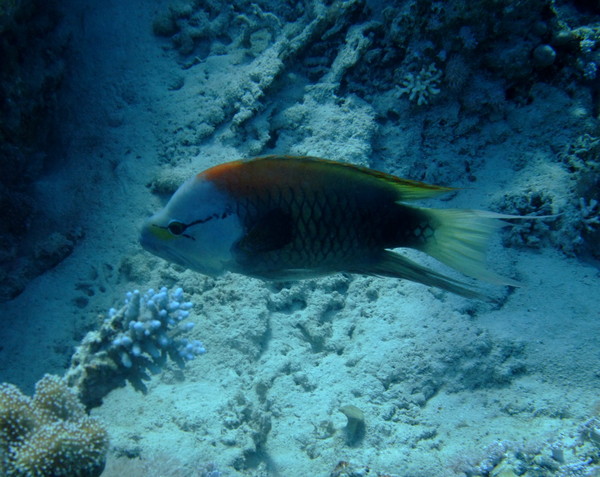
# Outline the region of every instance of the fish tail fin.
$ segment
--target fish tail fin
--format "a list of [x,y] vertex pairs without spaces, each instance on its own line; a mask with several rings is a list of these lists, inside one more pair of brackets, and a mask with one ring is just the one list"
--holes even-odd
[[377,261],[369,266],[367,270],[359,270],[360,273],[406,279],[426,285],[443,289],[467,298],[487,301],[491,301],[490,297],[475,289],[469,288],[467,284],[449,277],[420,265],[404,256],[394,252],[386,250],[382,254]]
[[507,224],[504,220],[509,219],[524,219],[524,217],[502,214],[487,211],[463,209],[420,209],[429,217],[434,233],[419,249],[447,265],[467,275],[492,283],[501,285],[520,286],[518,282],[502,276],[486,269],[485,265],[487,245],[492,234]]

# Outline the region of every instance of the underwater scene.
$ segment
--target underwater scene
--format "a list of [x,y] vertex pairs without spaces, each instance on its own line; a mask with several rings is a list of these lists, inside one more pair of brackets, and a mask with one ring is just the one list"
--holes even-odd
[[573,477],[600,476],[600,5],[591,0],[105,0],[0,0],[0,477]]

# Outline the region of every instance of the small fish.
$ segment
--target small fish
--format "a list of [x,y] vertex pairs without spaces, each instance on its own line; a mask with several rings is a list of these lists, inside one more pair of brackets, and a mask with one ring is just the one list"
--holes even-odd
[[192,177],[180,186],[165,207],[144,223],[140,241],[145,249],[163,258],[210,276],[215,276],[228,271],[269,280],[296,280],[341,272],[401,278],[440,288],[470,298],[486,299],[483,294],[461,282],[423,266],[390,249],[405,248],[420,250],[464,274],[498,284],[517,286],[515,282],[485,269],[485,249],[490,235],[505,224],[503,220],[519,217],[478,210],[425,208],[407,205],[406,201],[429,198],[454,189],[404,179],[366,168],[318,158],[273,155],[221,164]]

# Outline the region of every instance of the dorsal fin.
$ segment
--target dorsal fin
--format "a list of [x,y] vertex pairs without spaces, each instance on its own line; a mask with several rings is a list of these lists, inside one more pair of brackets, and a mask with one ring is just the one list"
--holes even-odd
[[403,179],[395,176],[379,172],[378,173],[381,179],[392,183],[401,196],[401,200],[415,200],[431,198],[441,194],[457,190],[457,188],[455,188],[433,185],[417,181],[407,179]]
[[315,164],[315,168],[320,166],[326,168],[337,169],[341,172],[352,172],[369,177],[377,179],[389,184],[393,185],[400,195],[402,200],[415,200],[429,198],[455,190],[455,188],[433,185],[418,181],[408,179],[404,179],[393,175],[365,167],[347,163],[311,156],[286,156],[270,155],[247,160],[249,161],[270,160],[275,160],[295,161]]
[[[303,178],[310,175],[313,179],[318,178],[322,181],[322,186],[337,183],[349,185],[357,181],[363,181],[392,190],[396,196],[396,200],[406,201],[430,198],[456,189],[400,178],[396,176],[361,166],[309,156],[270,155],[235,161],[215,166],[198,175],[204,178],[219,183],[230,183],[233,188],[242,181],[251,182],[258,187],[264,187],[275,181],[288,181],[294,178]],[[232,177],[239,177],[235,182]]]

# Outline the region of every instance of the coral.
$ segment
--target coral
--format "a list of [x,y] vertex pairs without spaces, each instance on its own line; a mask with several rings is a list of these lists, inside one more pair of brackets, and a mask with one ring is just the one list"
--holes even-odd
[[[504,213],[523,216],[530,216],[551,215],[555,213],[553,196],[549,192],[529,189],[518,194],[506,195],[498,204],[499,209]],[[533,220],[518,222],[506,232],[505,245],[512,245],[535,248],[539,248],[553,238],[552,232],[555,228],[552,220]]]
[[579,205],[581,213],[581,219],[583,226],[584,230],[589,233],[593,233],[599,229],[600,229],[600,207],[598,201],[592,198],[587,204],[584,198],[580,198]]
[[230,399],[222,408],[220,412],[223,417],[223,428],[220,441],[227,446],[236,449],[236,455],[233,460],[233,467],[238,471],[255,467],[256,462],[263,450],[272,426],[272,416],[261,404],[251,399],[247,394],[240,392]]
[[444,78],[447,84],[454,90],[459,90],[466,82],[469,76],[470,72],[469,68],[463,56],[458,54],[452,56],[447,60]]
[[364,24],[350,27],[346,36],[346,42],[344,46],[340,48],[339,52],[332,64],[330,69],[323,77],[321,81],[326,84],[332,85],[332,89],[337,89],[341,81],[348,69],[352,68],[361,58],[364,53],[371,44],[368,33],[377,27],[377,22],[369,22]]
[[[118,350],[121,364],[127,368],[132,368],[134,360],[146,357],[155,360],[161,357],[161,350],[174,354],[174,359],[182,359],[191,360],[197,355],[203,354],[205,350],[201,342],[178,338],[180,333],[192,330],[195,322],[187,322],[181,325],[181,321],[189,317],[189,310],[193,307],[193,303],[183,301],[183,291],[180,287],[176,289],[169,295],[165,286],[157,293],[151,288],[142,298],[138,290],[126,294],[124,319],[129,320],[127,329],[118,332],[111,345]],[[109,312],[109,320],[118,313],[112,308]]]
[[97,420],[86,415],[84,407],[78,400],[75,391],[68,387],[65,380],[56,376],[46,375],[37,383],[33,399],[23,395],[19,389],[12,385],[5,383],[0,385],[0,473],[8,477],[26,476],[31,477],[95,477],[100,475],[104,467],[108,444],[107,432]]
[[583,68],[583,77],[587,80],[593,80],[595,79],[597,74],[598,66],[595,62],[590,62],[585,64]]
[[142,381],[148,379],[148,372],[153,373],[163,365],[168,357],[183,367],[185,362],[206,352],[200,341],[187,339],[181,336],[191,331],[194,325],[192,321],[184,321],[189,317],[193,303],[184,301],[184,294],[182,288],[177,288],[170,292],[164,286],[158,292],[151,288],[142,296],[138,290],[126,294],[125,303],[120,310],[110,309],[99,330],[88,333],[74,355],[67,376],[68,383],[76,388],[83,403],[89,407],[99,405],[103,397],[114,388],[121,386],[128,380],[139,390],[146,391]]
[[590,252],[595,255],[600,254],[600,210],[597,186],[600,182],[600,176],[593,174],[589,172],[581,174],[576,170],[573,175],[581,178],[581,182],[574,181],[570,182],[571,186],[561,193],[566,196],[560,199],[554,191],[543,191],[527,190],[518,194],[508,194],[497,202],[497,206],[502,212],[524,216],[535,216],[561,214],[541,220],[536,220],[517,223],[505,233],[505,245],[511,245],[538,248],[547,244],[551,244],[562,250],[566,255],[572,255]]
[[85,415],[85,411],[81,403],[72,389],[67,388],[64,381],[54,376],[47,375],[36,384],[35,392],[32,403],[38,416],[42,420],[51,421],[55,419],[65,420],[79,419]]
[[596,44],[596,43],[593,39],[589,38],[585,38],[580,41],[580,49],[582,53],[586,54],[590,54],[593,50]]
[[[316,86],[301,104],[296,104],[283,110],[278,116],[273,119],[273,125],[277,128],[278,140],[278,146],[284,148],[293,154],[322,154],[326,157],[343,160],[355,164],[368,165],[365,161],[371,154],[372,138],[376,132],[373,120],[375,113],[371,106],[356,96],[351,96],[343,101],[336,101],[335,97],[327,87],[319,91]],[[321,92],[325,98],[320,97]]]
[[[446,2],[423,2],[412,0],[384,7],[380,17],[380,25],[370,47],[363,55],[368,60],[356,66],[348,81],[350,91],[366,96],[372,94],[373,89],[382,90],[392,82],[391,73],[395,67],[403,72],[410,71],[414,75],[406,79],[412,82],[419,68],[434,63],[441,69],[446,58],[463,54],[468,70],[480,72],[484,70],[493,74],[488,79],[513,81],[525,93],[531,86],[535,77],[559,73],[559,68],[552,69],[535,68],[533,50],[548,41],[559,24],[556,20],[557,11],[550,6],[553,2],[546,0],[532,0],[524,4],[507,6],[503,3],[486,0],[467,2],[453,0]],[[556,56],[572,54],[571,50],[563,48]],[[526,39],[522,33],[526,31],[530,33]]]
[[[578,430],[580,438],[580,443],[590,442],[600,450],[600,417],[592,417],[579,426]],[[600,461],[600,454],[596,460]]]
[[484,448],[477,457],[470,459],[463,454],[453,466],[455,471],[468,476],[504,476],[529,475],[568,477],[590,477],[599,475],[600,469],[600,421],[597,417],[593,417],[580,424],[575,435],[569,434],[560,435],[557,439],[538,444],[520,443],[508,441],[495,441]]
[[27,396],[23,395],[17,387],[11,384],[4,383],[0,385],[0,450],[3,456],[9,451],[11,443],[20,442],[36,425],[36,417],[31,406],[31,400]]
[[585,80],[590,81],[595,79],[600,61],[600,56],[598,53],[598,45],[600,42],[600,27],[597,25],[588,25],[574,29],[572,32],[574,36],[578,41],[578,53],[575,57],[574,66],[582,75]]
[[[242,143],[249,155],[259,155],[268,142],[276,142],[278,133],[269,127],[268,120],[277,110],[278,99],[272,96],[294,91],[303,80],[297,76],[322,77],[336,59],[336,64],[327,79],[327,86],[343,86],[343,78],[354,66],[370,43],[371,31],[368,25],[359,25],[350,32],[355,16],[364,6],[363,0],[352,0],[327,4],[315,2],[306,5],[292,2],[283,2],[267,5],[262,2],[235,4],[221,0],[208,2],[187,2],[194,5],[191,12],[180,13],[171,8],[156,20],[155,32],[169,36],[183,69],[194,68],[196,74],[210,80],[203,83],[203,94],[195,96],[195,104],[183,127],[174,130],[172,137],[161,156],[171,164],[181,158],[199,153],[201,144],[214,135],[231,147]],[[221,62],[225,58],[235,66],[235,75],[231,75]],[[345,42],[347,47],[337,50],[338,42]],[[327,92],[329,98],[334,99],[330,88]],[[291,80],[292,88],[285,87]]]
[[458,38],[459,38],[463,45],[467,50],[471,50],[475,49],[478,43],[477,39],[474,33],[470,27],[466,26],[462,26],[459,30],[458,34]]
[[416,102],[418,106],[430,103],[431,97],[440,93],[439,85],[442,74],[442,72],[438,70],[434,64],[430,64],[428,67],[424,67],[417,73],[407,73],[401,81],[402,85],[398,90],[400,96],[407,94],[410,101]]
[[590,252],[595,256],[600,257],[600,222],[599,217],[600,209],[599,205],[600,201],[600,138],[589,134],[582,134],[569,144],[565,148],[559,155],[560,160],[564,163],[570,179],[568,208],[564,212],[563,225],[560,231],[560,237],[568,237],[561,243],[561,247],[567,254],[579,254],[585,252]]

